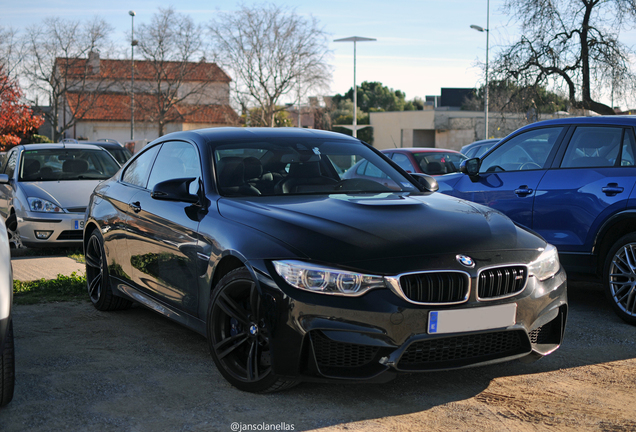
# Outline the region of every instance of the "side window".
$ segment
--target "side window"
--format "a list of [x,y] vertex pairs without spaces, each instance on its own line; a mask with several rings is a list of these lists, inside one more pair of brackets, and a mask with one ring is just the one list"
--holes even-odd
[[158,145],[151,148],[140,154],[127,168],[122,177],[123,182],[141,187],[145,187],[147,182],[149,172],[156,155],[161,146]]
[[413,168],[412,164],[407,156],[401,153],[394,153],[392,156],[393,161],[403,169],[408,172],[414,172],[414,168]]
[[635,166],[635,145],[633,135],[627,131],[624,135],[623,144],[622,149],[621,166]]
[[[157,183],[168,180],[180,178],[187,178],[191,177],[200,178],[201,174],[198,152],[192,145],[186,142],[166,142],[162,146],[151,171],[147,188],[152,190]],[[198,181],[194,181],[190,183],[190,194],[196,194],[198,187]]]
[[17,151],[14,151],[10,154],[4,169],[4,173],[7,174],[10,179],[13,178],[15,170],[17,157]]
[[366,176],[377,178],[386,178],[386,174],[380,169],[376,166],[370,162],[368,162],[365,169],[364,174]]
[[563,130],[563,126],[527,131],[511,139],[499,147],[482,160],[479,173],[532,170],[543,169],[549,155],[553,149],[559,136]]
[[592,167],[610,167],[615,165],[621,147],[622,141],[623,129],[616,127],[577,127],[571,139],[561,164],[561,168]]

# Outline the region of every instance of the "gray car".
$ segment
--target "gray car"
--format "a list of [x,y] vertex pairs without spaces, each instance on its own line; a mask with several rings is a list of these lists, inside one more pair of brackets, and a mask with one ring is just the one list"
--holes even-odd
[[11,316],[13,292],[12,271],[8,238],[7,232],[4,224],[0,219],[0,407],[4,406],[10,402],[13,396],[15,376],[14,350],[12,320]]
[[0,173],[0,213],[5,220],[12,246],[19,247],[23,245],[27,247],[58,246],[62,247],[81,246],[85,210],[91,193],[100,182],[111,177],[119,170],[120,166],[108,151],[93,145],[58,143],[54,144],[33,144],[17,146],[10,151]]

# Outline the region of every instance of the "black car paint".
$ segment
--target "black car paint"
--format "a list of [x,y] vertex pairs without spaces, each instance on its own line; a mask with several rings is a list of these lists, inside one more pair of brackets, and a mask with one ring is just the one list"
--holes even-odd
[[[469,274],[473,285],[481,267],[513,262],[528,263],[537,258],[545,242],[492,209],[443,195],[428,193],[389,193],[378,196],[281,196],[250,198],[229,198],[218,195],[214,180],[212,163],[202,163],[204,199],[197,204],[152,199],[148,190],[125,184],[115,177],[97,187],[90,204],[85,225],[85,238],[94,228],[102,231],[111,276],[117,293],[137,301],[206,336],[206,317],[211,291],[224,272],[244,265],[257,283],[272,331],[272,358],[276,374],[307,379],[341,378],[385,381],[393,375],[396,360],[409,343],[421,339],[446,337],[426,335],[427,318],[430,310],[451,309],[455,306],[421,306],[407,302],[388,289],[376,289],[358,297],[340,297],[302,291],[287,285],[274,269],[271,261],[277,259],[300,259],[367,273],[393,276],[418,270],[449,269],[449,264]],[[376,364],[352,376],[340,376],[320,369],[312,359],[307,333],[318,328],[324,331],[335,341],[384,347],[388,362]],[[516,328],[528,332],[560,316],[564,322],[567,310],[565,272],[561,269],[543,288],[551,294],[537,301],[534,278],[529,278],[527,288],[515,298],[519,313]],[[202,161],[212,161],[210,143],[252,139],[256,133],[243,129],[180,133],[177,137],[196,145]],[[312,138],[316,132],[292,130],[259,130],[259,136]],[[454,259],[457,252],[471,254],[477,264],[474,269],[465,269]],[[471,297],[461,308],[484,306],[476,300],[475,290],[471,290]],[[546,347],[534,346],[536,352],[546,354],[559,347],[559,342]],[[139,253],[128,258],[124,251],[132,249]],[[502,304],[507,300],[493,300],[490,304]],[[337,134],[337,139],[354,140]],[[183,276],[189,283],[179,285]]]

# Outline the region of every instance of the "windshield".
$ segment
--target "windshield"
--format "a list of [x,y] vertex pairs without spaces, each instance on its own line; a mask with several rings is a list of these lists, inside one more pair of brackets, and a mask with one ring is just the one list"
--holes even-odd
[[440,175],[457,172],[459,171],[460,163],[467,158],[460,153],[442,152],[425,152],[421,153],[414,153],[413,155],[423,172],[430,175]]
[[120,165],[124,165],[132,156],[132,154],[129,150],[124,147],[120,148],[106,148],[107,151],[118,161]]
[[362,144],[340,141],[305,140],[299,141],[274,140],[270,142],[255,142],[221,145],[215,149],[214,155],[217,179],[220,193],[225,196],[263,196],[297,194],[336,194],[379,193],[392,191],[415,192],[420,191],[412,182],[397,171],[381,156]]
[[102,180],[110,178],[119,170],[119,166],[108,153],[102,150],[58,148],[59,149],[31,150],[25,150],[22,154],[19,175],[19,181],[48,181],[71,180]]

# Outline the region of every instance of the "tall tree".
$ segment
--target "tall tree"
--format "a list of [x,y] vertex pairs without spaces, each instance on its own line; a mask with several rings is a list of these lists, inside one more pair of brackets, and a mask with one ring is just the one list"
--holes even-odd
[[613,108],[598,102],[598,96],[609,89],[616,95],[632,90],[634,76],[630,64],[631,49],[619,42],[619,34],[622,29],[633,26],[636,20],[636,0],[506,0],[503,8],[521,23],[521,39],[502,50],[496,57],[491,67],[496,80],[513,80],[521,87],[549,86],[553,84],[564,86],[572,107],[591,110],[601,114],[614,114]]
[[[379,82],[373,82],[363,81],[357,89],[357,94],[358,108],[365,112],[384,111],[393,111],[416,110],[416,107],[413,102],[407,102],[405,93],[400,90],[395,90],[386,86]],[[353,100],[353,88],[350,88],[348,92],[341,96],[338,94],[333,98],[336,103],[343,99]]]
[[[530,87],[520,87],[513,82],[503,81],[489,81],[489,109],[492,114],[501,113],[502,117],[505,117],[505,113],[518,113],[527,114],[534,111],[537,114],[551,114],[558,111],[568,111],[569,100],[540,86]],[[462,106],[463,110],[484,111],[484,103],[485,85],[478,89],[472,98],[467,100]]]
[[[222,70],[212,63],[207,63],[204,56],[203,31],[199,25],[195,25],[191,17],[176,12],[173,7],[161,8],[153,16],[150,23],[141,25],[137,34],[139,41],[138,47],[144,62],[135,63],[136,77],[136,91],[144,94],[135,98],[135,107],[144,112],[146,121],[156,122],[159,126],[159,136],[163,135],[168,124],[181,120],[185,117],[207,109],[211,106],[226,103],[230,96],[218,86],[221,81],[225,87],[230,80]],[[235,113],[229,109],[227,122],[233,122]]]
[[255,104],[262,116],[260,123],[266,126],[275,126],[275,113],[286,108],[278,103],[282,96],[289,94],[295,95],[300,87],[300,94],[306,94],[311,90],[316,90],[327,86],[331,76],[331,71],[327,61],[327,35],[319,26],[316,18],[306,19],[294,12],[272,4],[265,4],[249,7],[244,5],[237,11],[218,14],[217,18],[209,24],[209,29],[218,62],[233,75],[233,87],[235,100],[241,107],[245,111]]
[[83,106],[91,107],[98,103],[100,92],[107,91],[108,81],[88,80],[97,73],[92,62],[86,60],[90,54],[108,50],[109,36],[113,28],[98,16],[89,22],[69,21],[56,17],[45,19],[43,23],[34,25],[27,29],[25,40],[27,51],[23,71],[29,83],[28,93],[32,103],[37,97],[48,96],[51,110],[43,113],[52,126],[55,141],[66,131],[72,128],[82,117],[83,112],[76,112],[72,115],[66,116],[66,95],[71,92],[77,94],[80,99],[84,101]]
[[0,65],[3,66],[4,74],[10,77],[15,77],[24,55],[24,47],[23,42],[19,39],[17,30],[13,28],[6,28],[0,25]]
[[20,143],[21,139],[27,135],[34,132],[44,121],[41,117],[34,115],[29,106],[21,102],[22,92],[17,82],[8,77],[4,70],[4,66],[0,64],[0,106],[0,151],[5,151],[14,146]]

